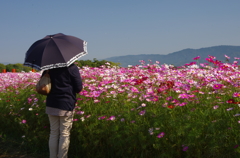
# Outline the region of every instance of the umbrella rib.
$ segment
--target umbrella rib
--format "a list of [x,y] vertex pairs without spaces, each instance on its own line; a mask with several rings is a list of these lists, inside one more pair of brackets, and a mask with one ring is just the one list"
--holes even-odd
[[[58,50],[60,51],[58,52],[62,52],[61,51],[58,46],[56,42],[55,43],[54,39],[53,37],[53,41],[55,45],[56,45]],[[61,55],[63,60],[65,61],[64,57],[63,57],[62,53],[60,53]],[[60,62],[59,64],[61,64]]]

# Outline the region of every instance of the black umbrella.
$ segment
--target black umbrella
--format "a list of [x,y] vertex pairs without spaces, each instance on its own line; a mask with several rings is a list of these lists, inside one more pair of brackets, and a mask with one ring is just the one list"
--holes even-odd
[[80,39],[76,37],[62,34],[63,33],[58,33],[60,34],[49,35],[33,43],[26,53],[24,64],[26,66],[32,67],[39,70],[45,70],[62,67],[67,67],[73,63],[78,59],[83,56],[87,54],[87,42]]

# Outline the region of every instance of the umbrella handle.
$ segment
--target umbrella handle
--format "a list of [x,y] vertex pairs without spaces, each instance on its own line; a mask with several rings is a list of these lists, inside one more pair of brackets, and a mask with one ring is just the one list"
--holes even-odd
[[32,63],[32,69],[35,62],[35,60],[33,60]]

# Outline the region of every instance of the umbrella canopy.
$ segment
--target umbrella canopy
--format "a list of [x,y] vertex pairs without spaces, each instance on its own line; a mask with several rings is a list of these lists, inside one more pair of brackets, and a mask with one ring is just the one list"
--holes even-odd
[[67,67],[73,63],[81,57],[87,54],[87,42],[76,37],[62,34],[63,33],[57,33],[59,34],[49,35],[33,43],[26,53],[25,58],[24,65],[27,66],[34,68],[38,70],[45,70],[62,67]]

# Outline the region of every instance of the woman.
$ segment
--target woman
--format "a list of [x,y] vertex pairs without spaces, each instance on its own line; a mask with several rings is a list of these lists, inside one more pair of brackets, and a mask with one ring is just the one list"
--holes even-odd
[[74,113],[74,110],[76,102],[76,94],[82,90],[82,81],[78,67],[73,64],[68,67],[50,69],[48,73],[49,73],[51,81],[51,92],[47,95],[46,104],[46,112],[48,115],[50,123],[50,135],[49,142],[50,158],[67,158],[67,156],[70,140],[70,131],[72,127],[72,121]]

